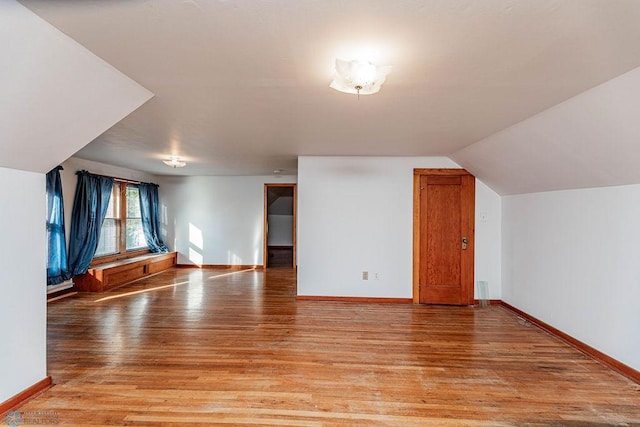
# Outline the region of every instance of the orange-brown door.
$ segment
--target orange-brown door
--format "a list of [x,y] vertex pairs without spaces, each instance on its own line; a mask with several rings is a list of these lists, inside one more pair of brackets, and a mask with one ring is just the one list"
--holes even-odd
[[[413,274],[418,276],[417,302],[421,303],[463,305],[473,304],[474,260],[474,226],[475,178],[463,169],[442,169],[426,170],[416,169],[415,174],[417,211],[415,217],[415,226],[414,236],[417,254],[417,261],[414,251],[414,263],[419,263]],[[414,302],[416,290],[414,286]]]

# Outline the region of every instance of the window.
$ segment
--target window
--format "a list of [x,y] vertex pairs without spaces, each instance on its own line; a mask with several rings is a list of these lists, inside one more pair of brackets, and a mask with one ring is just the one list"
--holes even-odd
[[139,191],[137,187],[130,185],[126,185],[126,210],[127,214],[126,221],[126,250],[128,251],[137,249],[146,248],[147,246],[143,231],[140,206]]
[[111,196],[105,217],[102,226],[98,246],[94,256],[97,257],[108,255],[116,254],[119,252],[118,247],[118,236],[120,204],[120,200],[119,196],[120,190],[120,183],[114,183]]
[[123,182],[114,182],[111,197],[105,218],[102,225],[99,243],[94,258],[111,258],[110,256],[124,255],[128,253],[147,249],[147,244],[143,233],[139,197],[139,191],[136,185]]

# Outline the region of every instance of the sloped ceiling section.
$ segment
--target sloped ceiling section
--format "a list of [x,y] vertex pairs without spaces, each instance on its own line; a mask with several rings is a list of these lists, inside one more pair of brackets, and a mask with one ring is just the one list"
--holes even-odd
[[0,166],[16,169],[45,173],[83,147],[152,97],[152,93],[124,75],[15,1],[0,0]]
[[[297,156],[441,156],[450,154],[640,65],[640,1],[636,0],[323,0],[309,1],[283,0],[147,0],[143,1],[87,0],[21,0],[28,8],[114,66],[151,90],[157,96],[76,153],[76,157],[163,175],[270,175],[275,168],[295,174]],[[378,95],[358,98],[329,89],[336,58],[369,60],[394,67]],[[183,157],[188,164],[186,168],[168,168],[160,161],[172,155]]]
[[480,178],[500,194],[505,195],[567,189],[599,187],[640,183],[640,75],[640,67],[595,87],[453,154],[451,158]]

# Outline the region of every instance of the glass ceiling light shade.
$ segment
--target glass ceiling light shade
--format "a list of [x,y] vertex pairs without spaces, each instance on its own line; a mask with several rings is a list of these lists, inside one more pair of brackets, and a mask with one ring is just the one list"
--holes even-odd
[[170,160],[163,160],[163,163],[170,167],[177,168],[186,166],[186,162],[182,161],[178,156],[171,156]]
[[381,85],[385,80],[392,66],[384,66],[378,67],[367,61],[356,60],[348,61],[336,59],[336,73],[330,87],[336,90],[347,93],[361,95],[368,95],[376,93],[380,90]]

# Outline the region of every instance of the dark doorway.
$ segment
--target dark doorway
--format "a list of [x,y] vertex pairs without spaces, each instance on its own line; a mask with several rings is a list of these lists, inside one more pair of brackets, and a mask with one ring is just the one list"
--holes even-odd
[[295,213],[295,184],[265,184],[265,234],[264,238],[265,244],[264,258],[265,268],[275,268],[279,267],[290,268],[295,267],[295,240],[296,242],[295,229],[296,220]]

